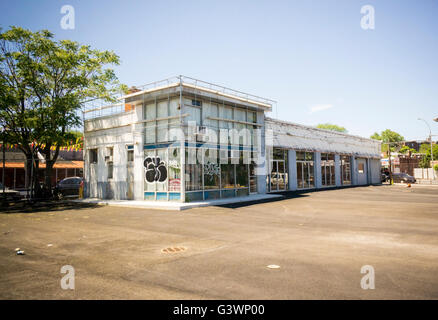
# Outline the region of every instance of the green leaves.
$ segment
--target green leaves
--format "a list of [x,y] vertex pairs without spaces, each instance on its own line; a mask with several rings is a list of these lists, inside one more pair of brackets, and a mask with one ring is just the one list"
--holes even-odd
[[[0,33],[0,124],[2,131],[6,131],[8,142],[17,145],[28,156],[39,151],[45,151],[46,160],[56,161],[59,147],[71,139],[69,128],[78,127],[81,123],[81,107],[83,102],[91,99],[98,98],[114,102],[113,94],[124,92],[127,88],[118,82],[115,72],[111,67],[120,63],[118,55],[111,51],[100,51],[70,40],[63,40],[55,41],[51,32],[47,30],[43,30],[35,32],[14,26],[7,31]],[[50,154],[50,146],[59,146],[55,154]]]
[[108,66],[120,64],[119,58],[113,51],[100,51],[70,40],[54,41],[52,33],[47,30],[34,32],[18,27],[12,28],[0,34],[0,95],[1,99],[0,124],[4,127],[9,126],[20,127],[20,132],[27,132],[26,141],[16,135],[15,140],[24,143],[36,141],[46,144],[61,140],[68,127],[78,126],[81,120],[79,114],[82,102],[95,98],[99,98],[109,101],[114,101],[113,95],[118,92],[124,92],[127,88],[119,83],[114,71]]
[[383,131],[382,130],[381,134],[375,133],[370,137],[371,139],[380,140],[383,142],[397,142],[404,141],[404,137],[398,133],[393,131],[389,129],[387,129]]
[[349,132],[346,129],[346,128],[333,124],[327,123],[324,124],[319,124],[315,127],[322,129],[323,129],[340,132],[345,133]]

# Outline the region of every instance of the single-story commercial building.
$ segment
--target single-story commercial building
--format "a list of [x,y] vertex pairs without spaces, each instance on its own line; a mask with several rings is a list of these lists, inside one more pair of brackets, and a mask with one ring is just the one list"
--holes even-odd
[[188,202],[303,189],[321,189],[342,186],[380,184],[380,142],[374,140],[273,119],[265,115],[273,109],[274,101],[187,77],[179,76],[132,89],[129,94],[119,97],[119,103],[108,105],[89,104],[84,111],[84,158],[85,196],[90,198],[147,200]]
[[[5,153],[5,162],[0,161],[0,183],[4,180],[4,185],[9,188],[22,191],[27,189],[26,182],[26,166],[25,165],[26,159],[22,151],[14,146],[8,146]],[[83,151],[72,151],[64,150],[59,152],[59,156],[53,168],[52,179],[52,186],[54,186],[61,180],[68,177],[82,177],[84,165],[83,155]],[[44,171],[46,167],[43,156],[39,153],[39,177],[41,184],[44,179]],[[29,172],[27,176],[30,177],[31,173]],[[4,147],[0,146],[0,150]]]

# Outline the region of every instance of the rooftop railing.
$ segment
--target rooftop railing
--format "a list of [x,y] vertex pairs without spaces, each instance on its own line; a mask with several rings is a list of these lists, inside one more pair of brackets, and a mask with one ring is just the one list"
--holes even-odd
[[[223,86],[185,76],[181,75],[154,82],[135,87],[138,91],[125,95],[120,94],[116,97],[119,101],[129,97],[178,85],[186,86],[197,90],[204,91],[226,97],[239,99],[246,102],[261,105],[271,110],[276,101],[236,90]],[[83,112],[85,120],[111,115],[124,112],[124,102],[110,104],[101,99],[94,99],[85,103]]]

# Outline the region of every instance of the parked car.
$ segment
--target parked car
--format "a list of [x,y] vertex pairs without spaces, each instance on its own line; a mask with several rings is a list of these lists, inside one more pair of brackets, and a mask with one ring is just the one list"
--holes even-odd
[[58,182],[58,183],[54,189],[53,193],[56,198],[61,200],[62,199],[66,197],[72,197],[79,196],[79,190],[80,186],[83,181],[83,178],[79,177],[68,177]]
[[393,180],[393,182],[398,183],[415,183],[416,181],[417,180],[413,177],[405,173],[394,173],[392,174]]
[[20,192],[9,188],[5,187],[5,193],[3,193],[3,186],[1,182],[0,185],[0,201],[4,199],[5,196],[6,198],[6,200],[9,201],[17,201],[21,199],[21,195]]

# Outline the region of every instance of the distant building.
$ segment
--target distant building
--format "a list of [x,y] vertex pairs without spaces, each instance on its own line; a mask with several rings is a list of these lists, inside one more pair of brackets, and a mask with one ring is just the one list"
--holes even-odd
[[404,155],[400,154],[399,157],[399,172],[404,173],[406,173],[412,176],[414,176],[414,169],[419,167],[419,164],[422,158],[422,155],[418,154]]
[[[411,141],[406,141],[405,140],[404,145],[409,147],[410,148],[414,149],[418,152],[419,152],[421,145],[424,144],[430,145],[430,141],[426,140],[415,140]],[[434,144],[437,144],[438,142],[437,140]]]
[[[6,157],[4,177],[5,185],[6,187],[14,189],[25,189],[26,174],[25,169],[25,157],[21,150],[13,148],[6,151]],[[82,150],[74,151],[60,151],[58,159],[55,164],[54,167],[52,179],[52,187],[59,181],[67,177],[79,176],[82,177],[84,164]],[[44,176],[45,162],[40,160],[39,167],[41,182]],[[3,163],[0,157],[0,182],[3,181]]]

